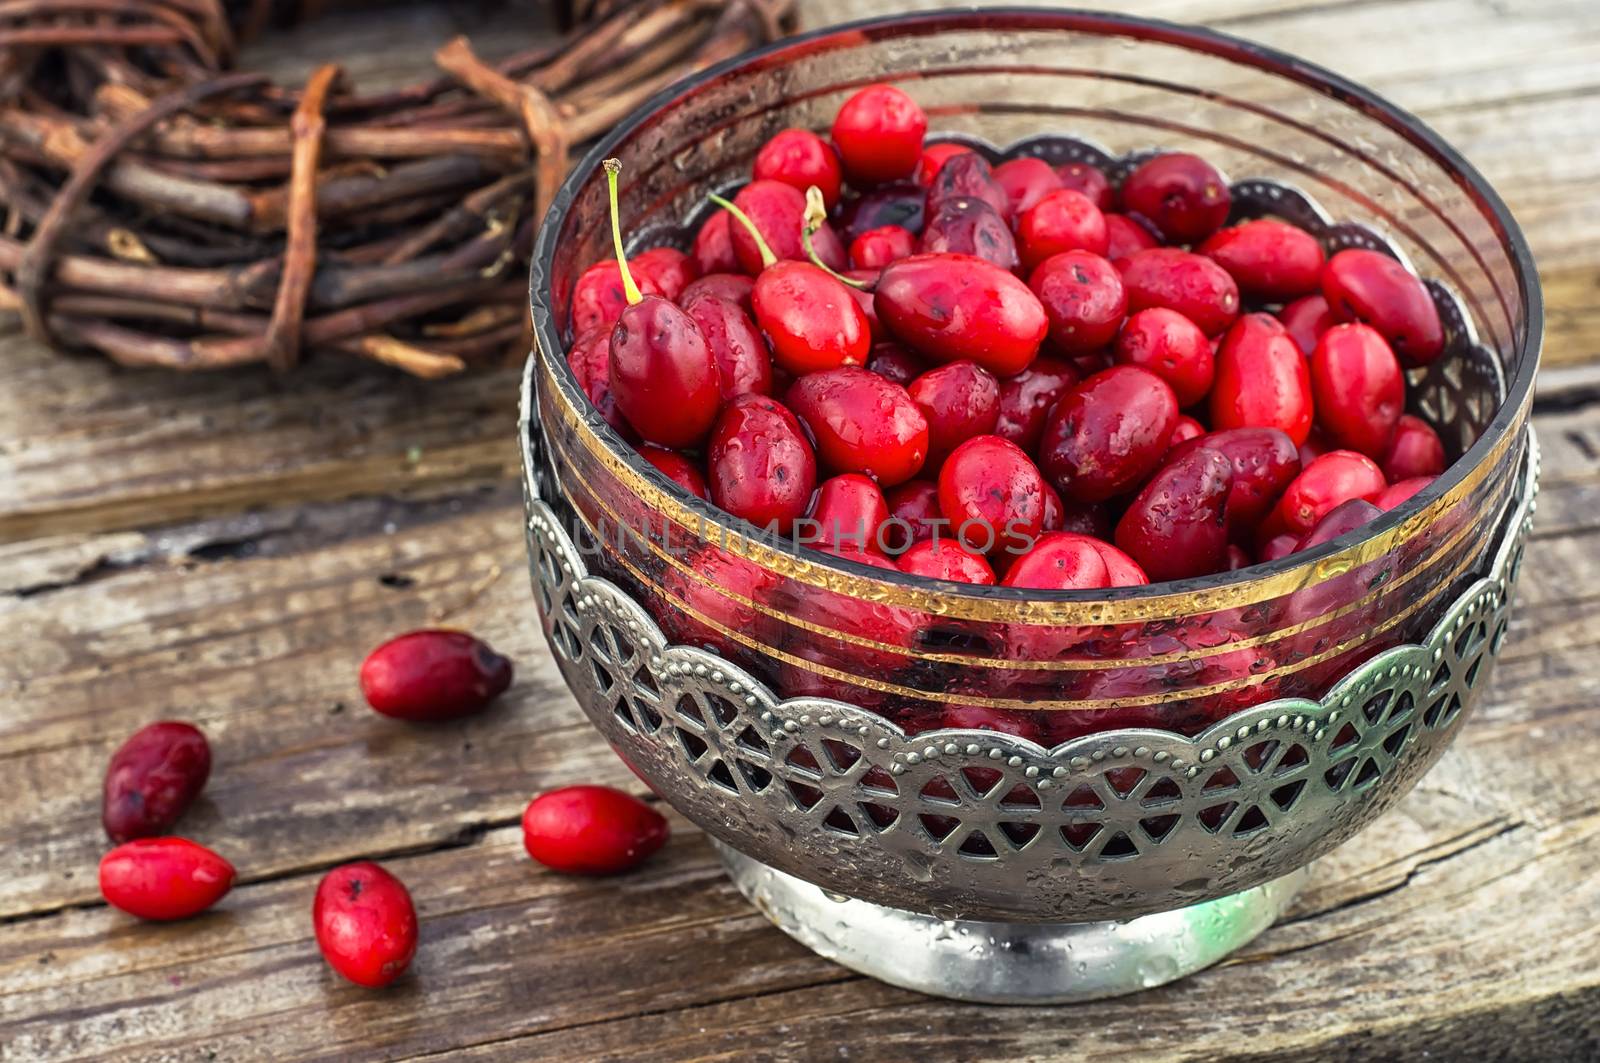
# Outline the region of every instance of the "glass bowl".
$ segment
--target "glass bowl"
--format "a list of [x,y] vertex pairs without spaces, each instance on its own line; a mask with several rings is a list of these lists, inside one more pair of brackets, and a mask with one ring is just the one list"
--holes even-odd
[[[1199,29],[1109,15],[1033,9],[967,11],[886,18],[801,35],[720,65],[669,88],[618,127],[572,171],[540,229],[531,276],[535,344],[523,395],[530,543],[541,616],[565,675],[596,724],[648,782],[716,838],[784,875],[878,905],[968,919],[1065,921],[1132,918],[1234,895],[1286,874],[1346,838],[1401,794],[1444,748],[1493,659],[1535,476],[1528,416],[1543,324],[1537,276],[1515,221],[1481,175],[1416,119],[1338,76],[1272,50]],[[1365,528],[1313,550],[1232,573],[1119,590],[1049,592],[925,581],[800,548],[689,496],[632,451],[590,405],[566,365],[568,299],[581,270],[611,253],[603,158],[622,160],[621,221],[633,247],[688,246],[713,191],[732,195],[765,139],[791,125],[823,130],[849,94],[879,80],[897,84],[929,113],[930,137],[966,140],[992,156],[1092,161],[1114,177],[1150,149],[1197,151],[1232,176],[1237,216],[1277,213],[1312,229],[1330,249],[1358,245],[1394,253],[1426,279],[1447,322],[1447,355],[1410,378],[1409,403],[1440,430],[1453,463],[1430,487]]]

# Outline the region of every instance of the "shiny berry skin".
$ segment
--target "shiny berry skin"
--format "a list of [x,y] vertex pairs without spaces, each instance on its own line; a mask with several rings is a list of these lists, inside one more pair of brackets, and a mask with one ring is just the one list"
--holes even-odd
[[767,347],[747,313],[735,302],[710,294],[696,294],[683,302],[682,307],[698,328],[711,351],[717,368],[720,396],[724,402],[746,393],[769,394],[772,386],[772,361]]
[[610,327],[598,326],[579,336],[567,354],[567,362],[580,387],[605,421],[625,438],[631,440],[636,439],[637,435],[618,409],[610,386]]
[[1130,313],[1150,307],[1167,307],[1187,317],[1208,336],[1217,335],[1229,327],[1238,316],[1240,305],[1238,289],[1232,277],[1212,260],[1177,248],[1162,247],[1137,252],[1129,258],[1121,271]]
[[694,320],[680,308],[661,297],[647,296],[624,310],[611,332],[609,375],[611,393],[621,413],[644,440],[671,448],[690,447],[705,437],[721,406],[721,382],[716,360]]
[[108,837],[118,843],[162,834],[174,824],[204,788],[211,768],[211,752],[204,734],[191,724],[177,721],[160,721],[143,727],[127,738],[111,757],[103,782],[102,823]]
[[777,263],[759,274],[752,295],[756,321],[771,343],[774,362],[795,375],[848,365],[859,366],[866,362],[872,343],[871,324],[845,285],[811,263],[786,261]]
[[696,462],[678,452],[648,444],[643,444],[637,448],[639,455],[661,472],[691,494],[702,499],[709,499],[707,484]]
[[642,252],[630,260],[630,270],[642,293],[654,292],[670,302],[678,301],[685,287],[699,276],[699,271],[693,259],[676,249],[664,247]]
[[1403,414],[1398,420],[1395,432],[1390,442],[1378,460],[1381,469],[1391,484],[1419,477],[1433,478],[1442,473],[1446,466],[1446,456],[1442,442],[1432,427],[1425,421],[1413,415]]
[[1030,271],[1055,254],[1080,250],[1104,257],[1108,248],[1108,236],[1104,218],[1100,210],[1083,194],[1066,189],[1059,189],[1048,194],[1022,213],[1017,222],[1017,244],[1024,268]]
[[1071,363],[1041,354],[1025,370],[999,381],[998,417],[993,432],[1029,452],[1034,451],[1042,435],[1049,411],[1059,399],[1079,381],[1080,375]]
[[943,538],[948,538],[949,527],[939,507],[937,483],[922,479],[912,479],[890,490],[886,498],[890,513],[890,523],[884,528],[884,537],[890,554],[899,554],[915,542],[920,542],[932,537],[938,528]]
[[921,108],[901,90],[887,85],[874,85],[860,90],[841,106],[832,124],[831,139],[838,151],[845,172],[852,184],[863,187],[907,177],[915,171],[922,155],[928,120]]
[[1129,307],[1121,275],[1109,261],[1090,251],[1068,251],[1048,258],[1034,269],[1029,280],[1030,289],[1037,297],[1047,316],[1050,341],[1055,348],[1067,354],[1077,354],[1095,351],[1113,341]]
[[[616,322],[628,304],[622,282],[620,268],[615,260],[607,259],[590,266],[575,283],[570,303],[571,330],[574,336],[582,336],[599,327],[608,328]],[[634,278],[641,294],[664,296],[651,278],[634,273]]]
[[755,279],[746,274],[734,272],[706,273],[688,284],[680,295],[678,301],[680,306],[685,306],[695,298],[704,295],[712,295],[736,304],[748,314],[752,313],[751,300]]
[[667,820],[650,806],[624,792],[605,786],[579,785],[556,789],[536,797],[527,807],[522,818],[524,845],[532,859],[553,870],[567,874],[606,875],[628,871],[640,865],[666,843],[671,832]]
[[974,199],[984,202],[1004,219],[1008,206],[1008,200],[1005,191],[994,178],[991,166],[983,156],[975,153],[965,153],[953,157],[942,166],[927,191],[926,206],[930,214],[946,201],[954,199]]
[[1397,481],[1393,483],[1374,499],[1374,504],[1382,511],[1387,512],[1401,505],[1434,481],[1434,476],[1418,476]]
[[919,355],[940,362],[970,359],[1000,377],[1024,370],[1036,355],[1049,327],[1044,308],[1031,290],[1012,274],[977,257],[943,253],[914,255],[891,264],[881,272],[874,300],[880,321],[895,338]]
[[[808,261],[801,239],[805,206],[805,194],[782,181],[756,180],[745,186],[733,197],[733,201],[751,220],[777,258],[781,260]],[[763,258],[753,235],[736,221],[730,228],[731,240],[736,257],[744,271],[754,277],[763,271]],[[812,237],[813,245],[820,259],[832,269],[841,270],[846,267],[847,252],[835,231],[825,222]]]
[[1044,533],[1029,551],[1012,561],[1002,581],[1003,586],[1046,590],[1065,589],[1091,589],[1111,586],[1108,570],[1096,540],[1083,535],[1064,532]]
[[939,469],[938,484],[941,513],[950,521],[953,533],[965,546],[982,553],[1008,552],[1016,555],[1026,550],[1043,528],[1046,484],[1037,466],[1021,448],[997,436],[987,435],[969,439],[954,450]]
[[753,177],[758,180],[776,180],[790,185],[803,193],[811,186],[818,187],[828,208],[832,208],[839,200],[842,180],[842,173],[837,154],[829,144],[809,130],[791,128],[778,133],[766,142],[758,152],[753,163]]
[[1322,291],[1334,316],[1341,321],[1357,321],[1370,325],[1386,339],[1397,356],[1408,366],[1427,365],[1443,352],[1444,334],[1438,311],[1424,284],[1398,261],[1378,252],[1361,249],[1347,249],[1332,256],[1322,274]]
[[1364,499],[1356,498],[1343,502],[1326,513],[1309,533],[1300,540],[1293,552],[1301,552],[1313,549],[1361,527],[1382,515],[1384,509]]
[[1171,386],[1181,407],[1193,406],[1210,391],[1215,372],[1214,359],[1209,340],[1199,328],[1178,312],[1160,307],[1152,307],[1137,312],[1129,316],[1116,340],[1115,359],[1118,364],[1136,365],[1154,372]]
[[1115,366],[1085,379],[1057,403],[1047,422],[1040,449],[1041,467],[1066,501],[1097,502],[1135,490],[1163,460],[1180,412],[1172,389],[1153,372],[1133,366]]
[[1231,194],[1226,181],[1218,171],[1203,159],[1189,153],[1168,153],[1153,157],[1136,167],[1122,183],[1121,200],[1126,210],[1140,215],[1151,222],[1171,243],[1195,243],[1203,240],[1226,223],[1231,205]]
[[1180,415],[1169,442],[1169,455],[1171,449],[1183,443],[1206,434],[1204,426],[1198,421],[1187,415]]
[[994,432],[999,413],[999,384],[991,373],[970,361],[961,361],[948,364],[923,374],[907,386],[907,392],[927,420],[930,439],[927,463],[934,467],[965,440]]
[[1282,326],[1269,315],[1257,313],[1244,316],[1229,330],[1219,350],[1210,402],[1211,426],[1217,430],[1244,427],[1273,427],[1285,432],[1296,445],[1306,440],[1311,429],[1313,416],[1311,378],[1307,361]]
[[1324,516],[1335,507],[1352,499],[1375,500],[1388,486],[1380,469],[1370,458],[1350,450],[1333,450],[1313,460],[1289,485],[1272,513],[1286,531],[1302,535],[1309,533]]
[[1061,186],[1084,195],[1102,211],[1110,211],[1115,204],[1115,194],[1110,182],[1103,171],[1088,163],[1072,162],[1058,167],[1056,171]]
[[1301,537],[1293,533],[1282,533],[1269,538],[1258,552],[1258,563],[1268,563],[1288,556],[1297,550]]
[[156,837],[131,840],[111,850],[101,858],[98,871],[100,894],[110,905],[139,918],[156,922],[188,918],[212,906],[231,889],[236,872],[229,862],[211,850],[181,837]]
[[940,201],[934,209],[918,242],[918,252],[949,252],[979,257],[1009,271],[1015,271],[1020,261],[1016,242],[1006,221],[987,203],[980,199],[958,197]]
[[732,216],[725,210],[718,210],[700,226],[692,246],[692,257],[701,276],[720,273],[734,273],[742,268],[733,249],[730,227]]
[[930,186],[938,172],[949,159],[957,155],[974,151],[969,145],[953,142],[925,144],[913,176],[915,181],[925,189]]
[[312,921],[319,950],[332,968],[345,979],[366,988],[381,988],[394,982],[405,972],[414,957],[418,939],[418,921],[410,893],[399,879],[376,863],[365,861],[340,866],[328,872],[318,885],[312,909]]
[[1160,247],[1159,240],[1137,221],[1125,215],[1116,213],[1105,213],[1104,217],[1109,245],[1105,256],[1120,268],[1126,260],[1139,251]]
[[1304,354],[1309,357],[1314,351],[1317,339],[1337,322],[1334,318],[1325,299],[1319,294],[1312,294],[1296,300],[1286,305],[1278,314],[1279,319]]
[[875,345],[871,350],[867,364],[867,369],[895,383],[905,387],[929,369],[928,365],[893,341]]
[[1115,544],[1140,564],[1151,580],[1182,579],[1224,570],[1227,558],[1228,532],[1225,509],[1232,486],[1232,466],[1227,456],[1202,447],[1165,464],[1140,491],[1117,524]]
[[1276,219],[1260,218],[1220,230],[1209,237],[1195,250],[1217,262],[1233,277],[1242,295],[1274,302],[1286,302],[1318,291],[1325,255],[1318,241],[1304,230]]
[[820,464],[834,472],[859,472],[873,477],[885,488],[907,481],[922,468],[928,451],[929,433],[926,419],[904,389],[865,369],[847,367],[809,374],[797,380],[788,393],[788,405],[811,430]]
[[899,225],[886,225],[866,231],[852,240],[849,249],[849,259],[853,268],[880,270],[891,262],[908,256],[913,253],[916,239],[910,231]]
[[1020,157],[1003,162],[992,169],[993,178],[1007,196],[1006,217],[1014,219],[1032,207],[1049,194],[1063,187],[1062,180],[1048,163],[1033,157]]
[[822,482],[818,490],[817,499],[810,515],[809,535],[800,537],[803,544],[830,547],[840,551],[882,554],[889,538],[880,532],[890,515],[882,490],[866,475],[852,473],[832,477]]
[[374,649],[361,664],[359,682],[367,703],[382,715],[413,721],[430,721],[452,719],[479,712],[510,686],[514,674],[511,662],[482,641],[464,632],[441,629],[424,629],[397,636]]
[[1405,404],[1405,381],[1399,362],[1381,335],[1364,324],[1348,323],[1334,326],[1320,337],[1310,363],[1316,421],[1334,447],[1355,450],[1375,458],[1382,457],[1393,437]]
[[1182,458],[1203,447],[1225,455],[1232,464],[1231,491],[1226,505],[1229,525],[1235,539],[1253,533],[1258,523],[1264,519],[1302,468],[1296,446],[1287,434],[1278,429],[1263,427],[1244,427],[1213,432],[1175,447],[1168,456],[1168,462]]
[[816,460],[801,424],[785,405],[765,396],[745,395],[729,403],[718,418],[707,445],[707,482],[711,500],[720,508],[761,528],[771,526],[780,534],[788,534],[794,520],[806,514],[817,480]]
[[899,225],[915,235],[922,231],[925,216],[926,196],[923,188],[912,182],[897,182],[868,190],[858,197],[844,202],[838,212],[838,222],[847,240],[853,240],[869,230],[889,225]]
[[967,548],[955,540],[947,537],[936,540],[930,538],[914,544],[896,560],[901,571],[914,575],[978,585],[994,585],[996,581],[995,573],[983,555]]

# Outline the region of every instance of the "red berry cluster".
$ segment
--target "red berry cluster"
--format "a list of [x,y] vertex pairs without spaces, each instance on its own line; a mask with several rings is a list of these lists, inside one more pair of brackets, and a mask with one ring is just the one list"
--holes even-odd
[[[1162,153],[1137,164],[1118,185],[1096,167],[1019,157],[995,166],[966,145],[924,142],[927,118],[905,93],[883,84],[861,90],[841,107],[828,140],[801,128],[779,132],[757,153],[752,180],[700,227],[690,255],[665,247],[618,258],[589,268],[574,288],[569,364],[596,408],[666,476],[737,517],[864,563],[940,579],[1035,588],[1098,588],[1198,576],[1275,559],[1349,531],[1408,498],[1444,469],[1444,449],[1430,425],[1405,414],[1405,369],[1438,359],[1445,345],[1440,317],[1424,284],[1398,261],[1374,251],[1347,249],[1330,256],[1311,233],[1273,217],[1227,225],[1233,200],[1223,175],[1194,154]],[[608,162],[614,209],[617,166]]]
[[[117,846],[100,860],[99,887],[107,903],[138,918],[161,921],[184,919],[205,911],[229,893],[237,873],[230,862],[206,847],[180,837],[165,836],[201,792],[210,774],[211,750],[204,733],[189,723],[162,721],[138,730],[114,753],[103,781],[102,825]],[[460,631],[421,630],[399,636],[376,648],[361,665],[360,683],[368,704],[382,715],[417,722],[448,721],[480,712],[511,685],[512,663],[480,640]],[[319,882],[312,908],[313,929],[320,951],[335,971],[357,985],[376,988],[390,984],[406,972],[418,943],[418,920],[410,894],[402,881],[374,862],[362,861],[333,868]],[[666,842],[670,828],[661,813],[626,793],[600,786],[571,786],[549,792],[531,801],[523,818],[524,846],[532,857],[552,869],[569,873],[608,874],[638,866]]]

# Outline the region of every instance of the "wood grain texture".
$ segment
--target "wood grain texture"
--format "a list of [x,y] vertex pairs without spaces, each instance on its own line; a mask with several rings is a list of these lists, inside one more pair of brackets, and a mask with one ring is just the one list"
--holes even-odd
[[[514,471],[514,374],[500,372],[425,387],[369,368],[324,362],[284,382],[260,372],[188,379],[57,357],[16,336],[0,338],[0,762],[14,798],[0,804],[0,1060],[276,1060],[280,1059],[665,1060],[949,1059],[1323,1060],[1600,1059],[1600,722],[1600,550],[1600,260],[1585,204],[1600,174],[1600,9],[1560,0],[1513,6],[1443,0],[1148,0],[1140,13],[1204,21],[1335,67],[1414,109],[1466,152],[1505,194],[1539,254],[1550,312],[1549,363],[1538,401],[1545,483],[1511,637],[1489,689],[1453,750],[1395,811],[1326,860],[1280,924],[1220,967],[1139,997],[1065,1009],[994,1009],[936,1001],[851,975],[774,931],[727,883],[702,835],[676,816],[672,843],[639,873],[608,880],[573,880],[542,871],[522,853],[516,818],[533,792],[574,780],[642,789],[582,718],[543,645],[528,589]],[[106,757],[133,728],[164,715],[196,720],[217,751],[211,786],[181,826],[238,863],[241,883],[216,911],[178,926],[140,925],[97,901],[98,787]],[[399,630],[434,622],[474,629],[517,661],[516,685],[486,716],[445,727],[412,727],[377,717],[361,704],[354,673],[364,650]],[[307,912],[325,869],[358,858],[380,858],[412,887],[424,925],[415,968],[388,993],[342,984],[317,957]],[[293,72],[335,57],[407,80],[428,47],[464,27],[518,29],[514,11],[417,4],[402,18],[347,13],[281,41],[264,59]],[[811,25],[929,0],[816,0],[802,8]]]

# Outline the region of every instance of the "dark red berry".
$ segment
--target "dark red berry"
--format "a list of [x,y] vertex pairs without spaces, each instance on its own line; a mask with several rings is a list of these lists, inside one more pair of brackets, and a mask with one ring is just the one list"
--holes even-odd
[[1210,402],[1211,426],[1217,430],[1245,427],[1273,427],[1285,432],[1297,445],[1306,439],[1312,427],[1313,405],[1310,374],[1307,361],[1278,321],[1265,313],[1247,314],[1230,329],[1219,350]]
[[512,663],[485,643],[463,631],[426,629],[403,634],[384,643],[368,654],[360,669],[360,686],[369,705],[380,714],[416,722],[451,719],[479,712],[510,686],[513,676]]
[[1291,482],[1278,503],[1273,515],[1284,530],[1303,536],[1311,531],[1324,516],[1335,507],[1352,499],[1374,501],[1388,486],[1380,469],[1370,458],[1350,450],[1332,450],[1314,460]]
[[1057,167],[1056,174],[1063,187],[1078,192],[1086,197],[1102,211],[1110,211],[1115,203],[1115,195],[1108,178],[1100,169],[1088,163],[1074,162]]
[[1043,474],[1023,450],[998,436],[988,435],[971,438],[955,449],[941,467],[938,480],[940,508],[959,542],[980,553],[1008,552],[1017,555],[1027,550],[1043,528],[1045,500]]
[[846,239],[852,241],[870,230],[890,225],[900,226],[915,235],[921,232],[924,224],[926,197],[924,189],[913,182],[896,182],[868,190],[858,197],[844,202],[837,214],[837,221]]
[[1444,347],[1444,333],[1438,309],[1424,284],[1399,261],[1378,252],[1362,249],[1347,249],[1332,256],[1322,274],[1322,291],[1334,316],[1342,321],[1358,321],[1373,327],[1386,339],[1397,356],[1408,365],[1424,365],[1438,358]]
[[721,380],[715,357],[693,319],[679,307],[659,296],[647,296],[625,309],[611,331],[609,375],[611,393],[620,412],[645,440],[669,447],[693,446],[706,436],[721,404]]
[[810,186],[818,187],[828,208],[832,208],[839,200],[842,180],[842,174],[837,154],[831,146],[811,131],[802,129],[787,129],[770,138],[756,155],[753,166],[753,177],[758,180],[776,180],[792,186],[803,193]]
[[1040,451],[1042,469],[1067,501],[1098,502],[1136,489],[1163,460],[1180,411],[1171,388],[1155,374],[1135,366],[1115,366],[1084,380],[1058,402],[1046,425]]
[[1129,310],[1134,312],[1150,307],[1167,307],[1187,317],[1208,336],[1218,335],[1230,326],[1239,314],[1240,305],[1238,289],[1231,276],[1212,260],[1177,248],[1163,247],[1135,252],[1121,269],[1123,283],[1127,293]]
[[654,293],[671,302],[678,301],[684,288],[699,276],[699,271],[693,259],[676,249],[663,247],[645,251],[629,260],[633,277],[643,293]]
[[880,321],[904,345],[924,357],[940,362],[970,359],[1000,377],[1022,371],[1034,358],[1049,326],[1039,299],[1016,276],[980,258],[953,254],[920,254],[892,263],[881,272],[874,300]]
[[993,432],[999,415],[999,385],[992,374],[970,361],[950,363],[921,375],[907,387],[907,392],[927,420],[930,436],[928,464],[936,466],[960,444],[968,439]]
[[189,840],[173,837],[140,838],[120,845],[101,857],[98,875],[101,895],[110,905],[144,920],[164,921],[188,918],[212,906],[230,890],[236,874],[232,865],[216,853]]
[[1155,373],[1171,385],[1181,407],[1193,406],[1210,391],[1215,371],[1213,353],[1206,335],[1191,321],[1176,311],[1160,307],[1153,307],[1133,313],[1124,324],[1116,340],[1115,356],[1117,363],[1140,366]]
[[867,364],[867,369],[901,386],[906,386],[929,369],[928,365],[892,341],[875,345],[871,350]]
[[[733,203],[748,216],[776,258],[782,260],[806,261],[808,257],[803,247],[801,235],[804,222],[805,197],[803,192],[781,181],[757,180],[745,186],[734,196]],[[733,249],[743,270],[758,277],[765,265],[760,246],[744,226],[735,221],[730,228]],[[831,226],[824,223],[812,237],[812,243],[820,259],[832,269],[841,270],[847,266],[845,247]]]
[[1243,295],[1276,302],[1286,302],[1317,291],[1325,256],[1318,241],[1302,229],[1276,219],[1264,218],[1248,221],[1216,232],[1197,248],[1197,252],[1213,259],[1233,277]]
[[1312,294],[1296,300],[1285,306],[1278,314],[1279,319],[1304,354],[1309,357],[1314,351],[1317,339],[1337,322],[1333,317],[1326,301],[1320,294]]
[[1405,404],[1405,381],[1399,362],[1378,331],[1361,324],[1349,323],[1334,326],[1320,336],[1311,361],[1311,374],[1316,420],[1334,447],[1356,450],[1375,458],[1382,457],[1393,438]]
[[772,386],[772,361],[766,345],[749,316],[737,303],[715,295],[700,293],[684,301],[683,309],[698,328],[713,356],[717,369],[720,395],[723,402],[747,393],[769,394]]
[[959,154],[970,153],[974,150],[968,145],[952,142],[945,142],[925,145],[913,176],[916,182],[926,189],[931,185],[940,168],[951,158]]
[[1382,511],[1386,512],[1395,508],[1407,501],[1413,496],[1434,481],[1435,477],[1429,476],[1419,476],[1401,480],[1393,483],[1374,499],[1374,504]]
[[610,328],[597,327],[577,338],[568,353],[567,362],[580,387],[604,420],[627,440],[637,440],[637,435],[616,406],[610,383]]
[[969,549],[952,538],[942,538],[935,540],[931,538],[915,543],[896,560],[901,570],[910,574],[932,578],[979,585],[995,585],[996,579],[993,569],[981,554]]
[[842,105],[832,125],[831,138],[839,153],[846,173],[853,185],[866,186],[908,177],[915,171],[923,151],[923,139],[927,129],[927,119],[921,108],[902,91],[888,85],[873,85],[859,91]]
[[1446,465],[1446,457],[1443,445],[1438,435],[1426,421],[1409,414],[1403,414],[1398,420],[1395,432],[1387,447],[1378,459],[1381,469],[1392,484],[1419,477],[1433,478],[1443,472]]
[[752,296],[756,321],[771,342],[775,362],[796,375],[848,365],[859,366],[866,362],[872,340],[870,323],[844,284],[811,263],[784,261],[760,272]]
[[927,210],[931,213],[947,200],[960,199],[972,199],[984,202],[1004,219],[1009,203],[1005,192],[994,178],[990,164],[983,156],[970,152],[953,156],[940,169],[928,189],[926,198]]
[[1125,287],[1117,270],[1109,261],[1089,251],[1069,251],[1046,259],[1033,270],[1028,283],[1047,315],[1050,340],[1054,347],[1065,353],[1078,354],[1096,351],[1113,341],[1128,309]]
[[685,306],[694,299],[702,295],[712,295],[736,304],[748,314],[752,314],[751,298],[755,279],[743,273],[719,272],[706,274],[687,284],[678,301],[681,306]]
[[852,240],[849,249],[850,264],[855,268],[880,270],[895,260],[907,257],[913,253],[916,239],[910,231],[899,225],[888,225],[868,230]]
[[886,488],[905,481],[921,470],[928,451],[929,435],[927,421],[910,398],[906,390],[863,368],[847,367],[809,374],[797,380],[788,393],[788,406],[810,428],[820,462],[833,473],[856,472],[870,475]]
[[1171,449],[1181,444],[1204,435],[1206,431],[1203,425],[1193,417],[1186,415],[1180,415],[1169,442],[1169,456]]
[[698,230],[692,248],[693,258],[701,276],[723,273],[734,273],[741,268],[733,248],[730,228],[731,216],[724,210],[719,210],[708,218]]
[[1126,209],[1147,219],[1172,243],[1195,243],[1203,240],[1226,223],[1231,205],[1231,194],[1226,181],[1218,171],[1203,159],[1189,153],[1168,153],[1153,157],[1135,168],[1124,181],[1121,188],[1121,199]]
[[1282,430],[1264,427],[1244,427],[1213,432],[1175,447],[1168,456],[1168,461],[1178,460],[1203,447],[1223,454],[1232,464],[1232,485],[1227,503],[1227,514],[1231,532],[1237,539],[1254,532],[1301,470],[1297,447]]
[[707,485],[697,463],[679,452],[644,443],[637,449],[640,456],[692,495],[704,499],[709,498]]
[[312,914],[315,936],[322,955],[338,974],[359,986],[381,989],[399,978],[409,966],[417,949],[418,922],[411,896],[403,883],[377,863],[362,861],[329,870],[317,887]]
[[1006,218],[1014,219],[1032,207],[1050,193],[1063,187],[1062,179],[1050,165],[1041,159],[1030,157],[1019,157],[1002,163],[993,168],[993,178],[1007,196]]
[[993,432],[1029,452],[1034,451],[1042,435],[1049,411],[1059,399],[1079,381],[1080,375],[1071,363],[1047,356],[1039,356],[1025,370],[999,381],[998,417]]
[[111,841],[121,842],[164,834],[179,818],[203,789],[211,768],[211,752],[203,732],[187,722],[163,721],[145,726],[129,737],[112,756],[103,783],[102,824]]
[[900,554],[912,544],[932,537],[938,528],[944,537],[948,537],[949,529],[939,505],[937,484],[929,480],[912,479],[890,490],[886,497],[891,519],[885,528],[886,545],[890,554]]
[[1017,244],[1023,267],[1030,271],[1053,255],[1071,251],[1086,251],[1103,258],[1108,249],[1108,235],[1103,214],[1085,195],[1068,189],[1059,189],[1046,195],[1020,215],[1017,224]]
[[884,495],[876,483],[865,475],[854,473],[831,477],[821,483],[809,520],[809,533],[801,538],[803,544],[850,552],[883,553],[888,543],[881,530],[889,515]]
[[1010,228],[1002,217],[987,203],[980,199],[962,197],[943,200],[934,208],[918,243],[918,252],[948,252],[979,257],[1009,271],[1015,271],[1019,262],[1018,249]]
[[818,478],[813,450],[798,420],[782,403],[764,396],[745,395],[726,405],[712,432],[707,448],[707,479],[710,498],[720,508],[761,528],[771,526],[780,534],[788,534],[794,520],[806,513]]
[[1355,498],[1346,501],[1332,508],[1320,519],[1312,530],[1298,543],[1294,552],[1311,550],[1359,528],[1382,515],[1385,509],[1364,499]]
[[1232,463],[1221,453],[1201,447],[1168,462],[1141,490],[1122,517],[1116,528],[1116,545],[1137,561],[1150,578],[1157,580],[1182,579],[1224,570],[1227,558],[1228,534],[1226,507],[1232,484]]
[[1105,256],[1121,270],[1126,260],[1138,252],[1160,246],[1159,240],[1142,224],[1126,215],[1115,213],[1105,213],[1104,218],[1107,232],[1108,244]]

